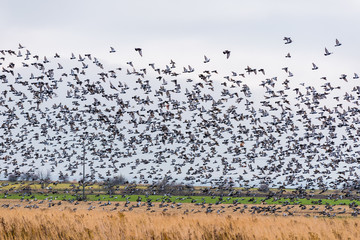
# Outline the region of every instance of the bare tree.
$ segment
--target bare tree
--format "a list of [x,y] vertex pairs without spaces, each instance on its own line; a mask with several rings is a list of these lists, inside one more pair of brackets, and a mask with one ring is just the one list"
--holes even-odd
[[162,179],[157,182],[152,184],[150,187],[151,190],[156,192],[160,194],[163,193],[167,193],[174,192],[175,189],[176,191],[177,186],[175,182],[174,181],[170,181],[171,178],[168,176],[164,176]]
[[40,182],[42,190],[43,189],[45,189],[51,182],[51,174],[50,170],[48,170],[45,172],[39,170],[36,175],[37,175],[38,178]]
[[18,180],[19,176],[15,174],[10,174],[8,177],[8,181],[12,182],[16,182]]
[[60,180],[58,181],[64,182],[68,182],[69,181],[69,177],[68,174],[64,174],[62,173],[64,172],[60,171],[58,179]]
[[109,195],[111,196],[113,194],[113,190],[116,185],[122,185],[128,183],[127,179],[121,174],[118,176],[116,176],[112,178],[108,178],[105,183],[108,190]]
[[20,177],[21,180],[28,181],[34,181],[38,180],[38,175],[30,172],[25,172],[27,173],[23,173]]
[[267,183],[264,183],[260,184],[260,185],[258,189],[259,192],[266,192],[264,193],[269,192],[269,185]]
[[115,185],[122,185],[128,183],[127,179],[121,174],[117,176],[116,176],[111,179],[112,184]]

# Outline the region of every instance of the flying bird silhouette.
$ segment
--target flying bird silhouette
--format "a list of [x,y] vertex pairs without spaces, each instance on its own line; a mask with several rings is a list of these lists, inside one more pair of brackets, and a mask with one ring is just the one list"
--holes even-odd
[[142,58],[142,49],[140,48],[135,48],[135,52],[136,50]]
[[342,44],[338,41],[340,40],[336,39],[335,47],[341,46]]
[[227,59],[230,57],[230,51],[229,50],[225,50],[224,49],[223,54],[225,54]]

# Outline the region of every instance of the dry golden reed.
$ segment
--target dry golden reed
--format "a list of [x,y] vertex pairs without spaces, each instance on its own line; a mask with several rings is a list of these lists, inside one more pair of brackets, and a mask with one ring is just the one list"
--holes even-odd
[[322,218],[259,216],[253,216],[249,214],[241,215],[223,215],[199,213],[186,215],[180,214],[145,213],[92,211],[83,210],[74,212],[69,210],[61,211],[54,209],[12,209],[0,209],[0,239],[74,239],[178,239],[304,239],[360,239],[360,218]]

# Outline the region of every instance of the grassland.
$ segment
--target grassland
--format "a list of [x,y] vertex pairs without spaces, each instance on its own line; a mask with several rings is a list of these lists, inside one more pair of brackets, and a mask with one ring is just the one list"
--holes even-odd
[[[0,239],[156,239],[338,239],[360,239],[360,218],[351,216],[358,216],[360,201],[355,200],[356,196],[346,198],[337,191],[329,191],[329,195],[316,195],[318,190],[307,192],[307,197],[297,198],[298,193],[293,189],[285,189],[283,197],[276,194],[272,196],[257,195],[257,189],[234,189],[245,194],[244,196],[230,196],[228,191],[220,189],[207,189],[196,187],[190,191],[191,195],[169,195],[172,189],[164,194],[156,194],[149,186],[139,185],[125,185],[115,186],[110,194],[106,185],[94,184],[86,187],[86,201],[77,201],[81,195],[81,185],[74,183],[50,183],[45,186],[35,182],[20,182],[14,183],[2,182],[0,189]],[[148,191],[153,194],[137,194]],[[274,193],[279,190],[271,189]]]
[[248,214],[236,216],[232,215],[221,215],[200,213],[196,214],[170,214],[158,213],[154,214],[129,212],[123,213],[118,211],[112,212],[79,210],[75,212],[69,210],[61,211],[54,209],[39,210],[29,209],[0,209],[0,233],[1,239],[74,239],[195,239],[315,239],[360,239],[360,218],[330,218],[255,216]]
[[[197,203],[226,204],[265,204],[288,205],[360,205],[360,201],[353,198],[343,198],[338,195],[334,198],[330,197],[327,198],[321,195],[316,195],[318,190],[310,192],[315,196],[321,196],[321,198],[311,197],[302,198],[294,197],[288,197],[296,191],[290,188],[283,191],[289,195],[281,197],[277,195],[271,197],[267,196],[257,196],[257,189],[248,189],[246,195],[240,197],[226,196],[226,193],[217,190],[204,193],[204,188],[196,187],[190,191],[191,195],[180,195],[172,196],[168,194],[153,194],[149,195],[139,194],[135,192],[146,192],[149,187],[144,185],[134,185],[136,186],[122,185],[114,186],[112,195],[108,194],[108,190],[106,184],[93,184],[85,187],[86,197],[87,201],[124,201],[137,202],[140,198],[143,203],[148,201],[155,202]],[[80,185],[76,183],[48,183],[45,187],[37,182],[8,182],[4,181],[0,183],[0,199],[14,199],[31,200],[35,199],[42,200],[48,199],[59,200],[78,200],[81,196],[82,190]],[[332,196],[340,192],[338,191],[328,191]],[[131,187],[131,194],[125,191]],[[244,191],[244,189],[234,188],[238,191]],[[223,197],[219,197],[222,193]],[[148,192],[153,192],[150,189]]]
[[[297,199],[283,198],[278,199],[262,197],[226,197],[194,196],[174,196],[152,195],[147,196],[145,195],[130,195],[126,196],[120,195],[87,195],[86,197],[87,201],[118,201],[122,202],[126,201],[135,202],[139,201],[140,198],[142,202],[152,201],[150,202],[165,202],[184,203],[227,204],[231,204],[235,203],[240,204],[266,204],[289,205],[346,205],[355,204],[360,205],[360,201],[356,201],[348,199],[337,200],[331,199],[305,199],[301,198]],[[29,195],[17,194],[9,194],[11,195],[0,194],[0,199],[20,199],[25,200],[27,199],[31,200],[35,199],[40,200],[46,200],[50,199],[57,200],[75,200],[79,197],[69,194],[33,194]]]

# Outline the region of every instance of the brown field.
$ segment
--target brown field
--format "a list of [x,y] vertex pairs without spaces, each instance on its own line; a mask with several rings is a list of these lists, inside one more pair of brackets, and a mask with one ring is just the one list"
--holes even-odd
[[[204,208],[191,204],[183,204],[181,208],[168,206],[166,211],[157,205],[148,210],[143,206],[131,208],[131,204],[126,208],[121,204],[116,210],[113,205],[103,206],[98,202],[82,202],[76,205],[65,202],[45,202],[41,204],[16,200],[0,200],[0,239],[141,239],[360,239],[360,218],[347,217],[325,218],[312,216],[308,217],[300,216],[283,216],[283,214],[264,216],[264,213],[254,213],[250,210],[241,212],[227,211],[225,206],[215,206],[213,212],[206,214]],[[91,205],[93,210],[88,210]]]

